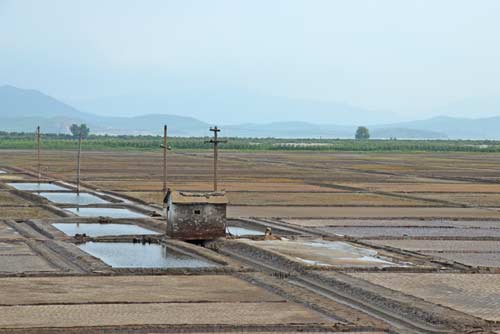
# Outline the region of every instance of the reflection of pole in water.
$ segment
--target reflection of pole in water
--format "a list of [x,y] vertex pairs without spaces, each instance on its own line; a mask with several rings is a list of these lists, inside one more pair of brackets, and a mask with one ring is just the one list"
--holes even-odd
[[169,257],[168,253],[168,249],[163,243],[162,245],[161,243],[162,251],[160,252],[163,258],[166,259]]

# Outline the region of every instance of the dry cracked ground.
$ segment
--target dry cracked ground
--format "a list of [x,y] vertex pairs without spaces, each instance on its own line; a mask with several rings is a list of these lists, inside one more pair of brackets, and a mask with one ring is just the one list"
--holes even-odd
[[[82,169],[82,194],[75,196],[75,153],[48,151],[42,153],[42,179],[38,180],[37,165],[32,152],[2,150],[0,154],[0,333],[198,333],[217,332],[280,333],[317,332],[342,333],[500,333],[500,154],[399,154],[221,152],[220,187],[226,190],[230,201],[227,238],[199,244],[166,239],[162,205],[162,156],[158,153],[84,152]],[[168,154],[168,187],[180,190],[211,190],[211,155],[207,152],[178,151]],[[272,228],[274,237],[265,239],[262,235],[266,228]]]

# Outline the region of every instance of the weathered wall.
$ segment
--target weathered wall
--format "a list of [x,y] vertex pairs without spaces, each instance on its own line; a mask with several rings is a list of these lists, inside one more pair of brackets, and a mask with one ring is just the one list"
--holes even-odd
[[[188,240],[202,240],[213,239],[225,236],[226,216],[226,205],[222,204],[175,204],[169,203],[169,209],[167,219],[167,235],[173,238]],[[199,210],[199,214],[194,213]]]

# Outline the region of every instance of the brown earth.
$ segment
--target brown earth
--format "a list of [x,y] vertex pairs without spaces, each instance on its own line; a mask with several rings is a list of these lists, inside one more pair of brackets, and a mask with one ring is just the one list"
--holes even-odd
[[[221,150],[219,189],[226,189],[230,200],[229,217],[293,218],[281,222],[317,233],[328,230],[328,226],[353,226],[360,231],[350,242],[355,245],[371,242],[378,254],[402,254],[405,249],[421,253],[415,265],[397,268],[401,273],[374,273],[375,269],[359,266],[368,273],[348,272],[371,282],[371,286],[386,285],[391,289],[474,316],[497,321],[498,307],[497,275],[483,276],[472,272],[495,272],[500,213],[500,154],[435,154],[300,152],[229,152]],[[86,270],[96,269],[95,275],[113,272],[96,259],[77,251],[66,241],[45,240],[43,236],[31,230],[39,248],[29,249],[11,240],[24,238],[4,224],[0,224],[0,263],[1,275],[35,275],[43,277],[0,277],[0,328],[43,327],[150,325],[242,325],[331,324],[337,312],[354,324],[366,323],[367,315],[332,302],[314,293],[288,283],[286,277],[275,277],[256,270],[251,277],[265,277],[274,284],[264,288],[255,280],[245,281],[224,271],[219,276],[196,271],[197,277],[185,272],[152,276],[139,272],[126,276],[88,276]],[[84,151],[82,163],[82,179],[85,184],[107,191],[113,191],[159,205],[162,199],[162,152],[106,152]],[[179,190],[210,190],[212,186],[212,156],[210,151],[201,152],[173,151],[168,156],[168,186]],[[28,200],[15,196],[4,188],[0,193],[0,219],[52,218],[54,214]],[[42,151],[42,167],[49,177],[75,182],[75,152]],[[343,261],[359,264],[360,259],[338,260],[338,251],[304,248],[279,245],[274,251],[293,259],[298,258],[336,265],[335,270],[346,272]],[[0,167],[36,169],[33,152],[0,150]],[[380,240],[362,240],[370,225],[382,226]],[[400,238],[390,224],[400,225],[414,232],[419,228],[433,233],[406,233]],[[490,268],[473,269],[453,264],[453,260],[465,264],[481,263]],[[0,175],[0,182],[29,176],[8,173]],[[88,266],[64,272],[81,276],[62,277],[63,271],[76,263]],[[440,240],[446,229],[447,235],[461,240]],[[440,257],[442,262],[432,267],[429,260]],[[286,282],[289,286],[285,292],[279,290]],[[325,272],[335,273],[333,269],[323,268]],[[307,296],[307,302],[297,303]]]

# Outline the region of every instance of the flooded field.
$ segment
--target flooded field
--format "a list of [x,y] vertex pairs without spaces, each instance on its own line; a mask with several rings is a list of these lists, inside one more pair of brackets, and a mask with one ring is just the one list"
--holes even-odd
[[30,191],[47,191],[66,190],[70,190],[68,189],[55,184],[49,183],[23,182],[25,183],[9,183],[7,184],[19,190]]
[[[1,165],[19,169],[0,177],[0,288],[1,303],[0,334],[19,327],[21,332],[34,333],[42,326],[48,334],[57,325],[59,332],[78,334],[106,329],[111,333],[209,332],[219,328],[229,332],[291,333],[307,332],[371,333],[445,332],[449,333],[500,332],[500,324],[486,321],[497,321],[498,305],[496,276],[500,276],[500,215],[499,154],[436,154],[296,152],[254,152],[220,151],[220,187],[229,191],[227,231],[231,237],[194,243],[165,239],[166,221],[162,215],[162,152],[86,152],[82,171],[84,191],[76,198],[71,186],[75,182],[74,152],[45,151],[44,164],[49,172],[38,186],[32,151],[0,151]],[[169,152],[168,185],[176,189],[211,190],[211,151],[175,151]],[[33,196],[39,194],[79,217],[67,216]],[[133,243],[133,235],[152,235],[151,244]],[[35,194],[22,194],[6,186],[7,182]],[[120,193],[128,197],[117,205],[109,196],[119,198]],[[273,236],[259,238],[268,227],[272,229]],[[66,236],[83,235],[77,242]]]
[[264,235],[264,232],[258,230],[247,228],[236,226],[227,226],[226,229],[226,233],[231,235],[234,236],[242,236],[247,235],[249,236]]
[[132,224],[120,224],[108,223],[104,224],[92,223],[54,223],[52,225],[69,236],[73,236],[77,234],[85,234],[90,237],[107,236],[130,235],[156,235],[160,233]]
[[100,217],[121,218],[146,218],[146,215],[123,208],[68,208],[64,209],[75,214],[82,217]]
[[91,194],[87,193],[83,193],[77,194],[79,193],[66,192],[62,193],[52,192],[42,192],[38,194],[38,195],[43,197],[54,203],[65,204],[83,205],[102,204],[109,203],[109,202],[101,198]]
[[284,255],[305,264],[324,266],[376,266],[380,267],[393,266],[398,266],[389,259],[383,257],[376,251],[372,249],[355,246],[349,243],[343,242],[319,240],[303,241],[277,240],[258,241],[242,240],[244,242],[259,248],[270,250]]
[[211,267],[216,266],[216,264],[184,254],[172,250],[164,246],[157,244],[149,244],[114,242],[88,242],[79,246],[80,249],[100,259],[107,264],[116,268],[188,268]]

